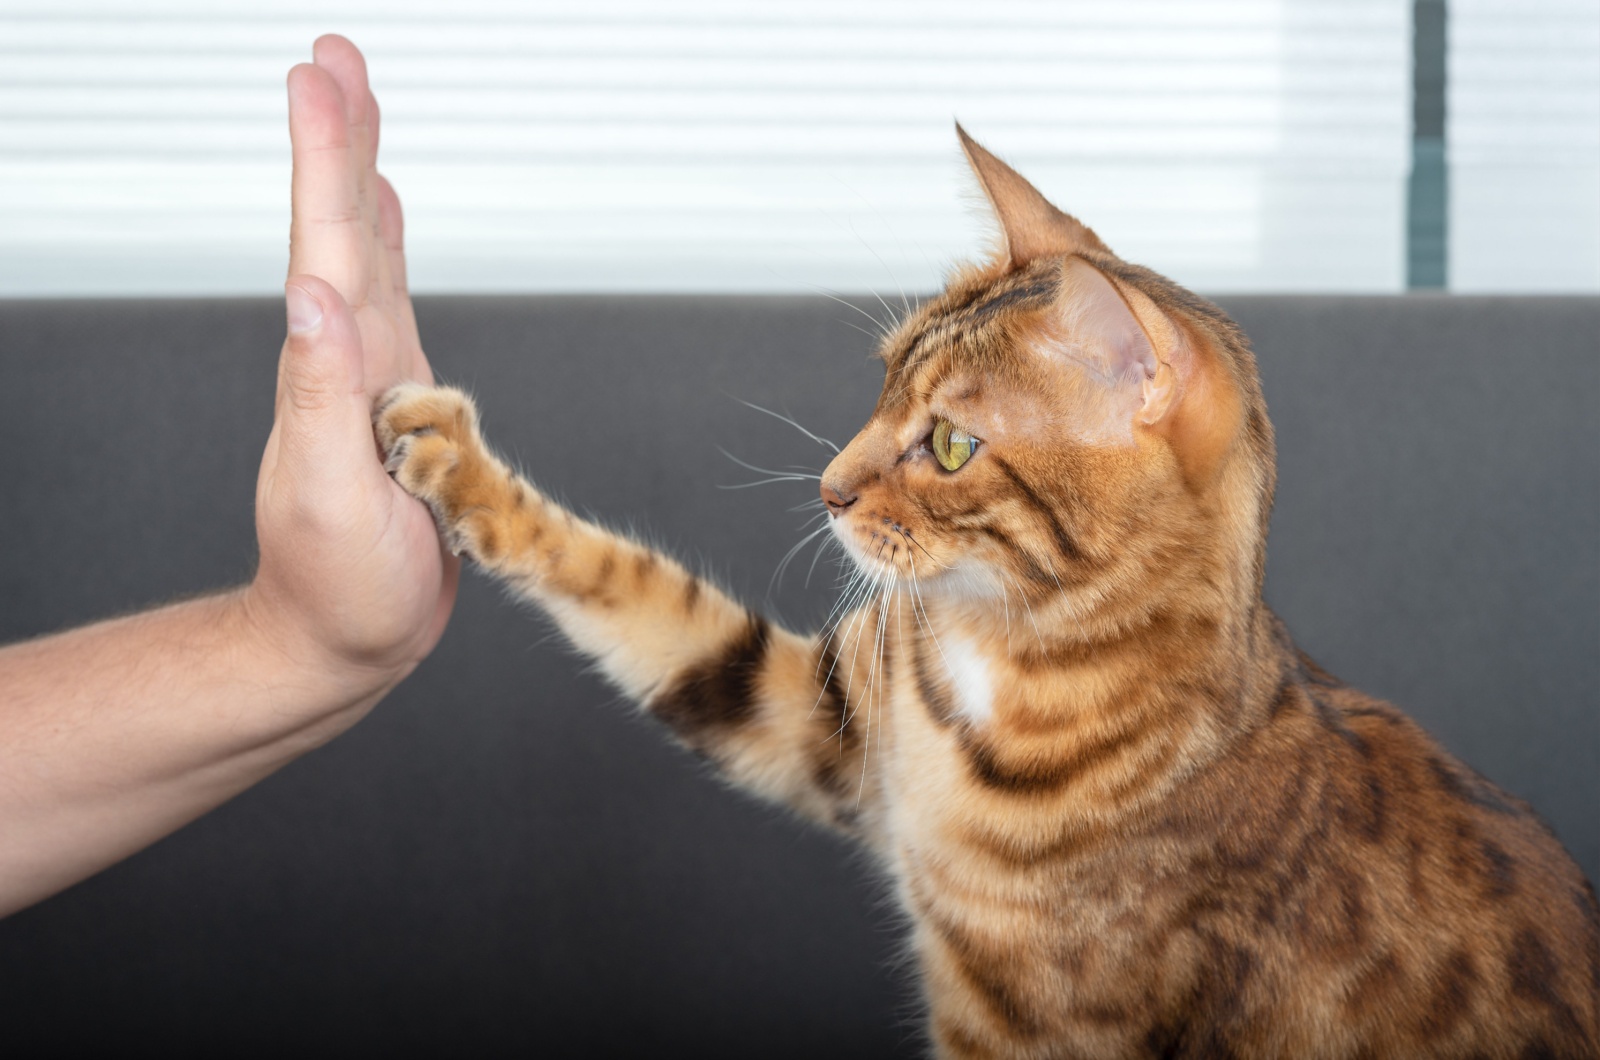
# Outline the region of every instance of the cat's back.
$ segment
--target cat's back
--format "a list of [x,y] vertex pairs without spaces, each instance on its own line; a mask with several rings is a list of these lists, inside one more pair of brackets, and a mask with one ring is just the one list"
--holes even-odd
[[1285,678],[1264,722],[1186,789],[1155,829],[1191,847],[1185,871],[1174,875],[1174,899],[1195,914],[1172,924],[1180,953],[1193,954],[1191,993],[1175,997],[1170,1031],[1153,1031],[1171,1055],[1208,1055],[1201,1042],[1241,1055],[1600,1056],[1600,919],[1592,887],[1549,830],[1526,805],[1459,763],[1398,709],[1342,684],[1302,657]]

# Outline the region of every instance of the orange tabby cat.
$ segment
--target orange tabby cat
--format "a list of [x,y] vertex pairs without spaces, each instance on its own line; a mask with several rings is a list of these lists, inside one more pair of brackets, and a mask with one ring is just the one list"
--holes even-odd
[[891,870],[912,925],[937,1053],[949,1057],[1572,1057],[1600,1055],[1600,923],[1592,888],[1531,810],[1454,760],[1399,711],[1340,683],[1301,654],[1261,598],[1266,530],[1274,486],[1274,442],[1247,340],[1217,307],[1114,254],[1090,231],[962,133],[964,148],[1000,220],[1005,247],[992,263],[961,272],[882,344],[887,378],[874,415],[822,478],[833,529],[873,586],[870,601],[815,641],[774,626],[660,553],[574,517],[515,475],[482,444],[472,403],[457,390],[400,387],[381,403],[376,429],[397,480],[433,508],[447,541],[542,606],[608,677],[743,786],[862,839]]

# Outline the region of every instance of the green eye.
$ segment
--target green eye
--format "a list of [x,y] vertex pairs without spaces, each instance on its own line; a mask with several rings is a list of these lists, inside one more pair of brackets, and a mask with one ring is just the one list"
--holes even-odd
[[963,432],[946,420],[941,419],[936,422],[932,437],[932,449],[941,466],[950,471],[956,471],[968,461],[977,448],[978,440],[972,436]]

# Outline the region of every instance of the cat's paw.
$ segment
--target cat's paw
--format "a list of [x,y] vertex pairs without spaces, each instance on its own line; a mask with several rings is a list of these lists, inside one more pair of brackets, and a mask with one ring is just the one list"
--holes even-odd
[[445,544],[456,554],[473,551],[473,534],[462,518],[486,500],[475,496],[497,462],[481,439],[475,405],[470,397],[455,388],[402,383],[389,390],[378,402],[374,414],[374,430],[388,472],[403,489],[426,504],[432,511]]

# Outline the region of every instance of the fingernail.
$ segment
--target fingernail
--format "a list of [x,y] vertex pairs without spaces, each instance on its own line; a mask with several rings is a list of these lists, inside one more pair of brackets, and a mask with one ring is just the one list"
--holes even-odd
[[310,293],[295,285],[287,285],[285,289],[288,328],[289,334],[302,334],[313,330],[319,326],[322,318],[322,306]]

